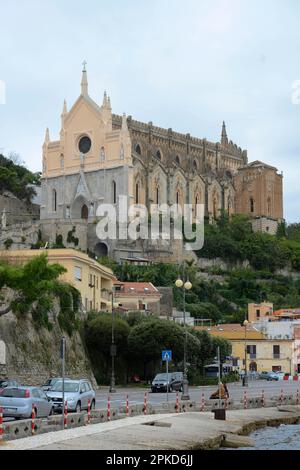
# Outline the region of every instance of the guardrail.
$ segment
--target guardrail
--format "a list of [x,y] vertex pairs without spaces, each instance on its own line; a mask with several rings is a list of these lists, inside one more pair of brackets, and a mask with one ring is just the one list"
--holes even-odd
[[[64,427],[67,429],[107,422],[120,419],[124,419],[145,414],[152,415],[165,413],[206,412],[210,412],[220,408],[228,410],[273,407],[285,405],[299,405],[300,399],[299,389],[294,395],[285,395],[282,390],[280,395],[267,398],[263,390],[261,395],[254,397],[248,397],[246,390],[242,399],[232,400],[228,398],[211,400],[204,397],[202,393],[199,396],[199,401],[194,401],[182,402],[177,393],[175,402],[169,402],[158,404],[151,404],[147,401],[145,395],[145,403],[131,405],[127,396],[124,397],[124,404],[116,408],[112,408],[109,400],[105,409],[99,409],[93,410],[89,409],[87,413],[82,412],[77,414],[75,413],[64,415]],[[2,425],[2,437],[3,441],[14,440],[35,435],[61,430],[62,426],[62,415],[54,415],[47,419],[35,418],[33,423],[32,419],[20,421],[4,422]]]

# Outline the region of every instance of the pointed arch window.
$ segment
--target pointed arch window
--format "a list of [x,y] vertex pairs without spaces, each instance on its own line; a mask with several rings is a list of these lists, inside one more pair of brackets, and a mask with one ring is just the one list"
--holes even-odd
[[159,204],[160,202],[160,190],[159,186],[157,186],[156,191],[156,204]]
[[180,203],[180,194],[179,190],[177,190],[176,195],[176,204],[179,205]]
[[180,166],[181,162],[180,159],[181,158],[177,155],[175,160],[177,165]]
[[198,165],[196,160],[194,160],[193,163],[193,169],[197,171],[198,169]]
[[52,195],[52,208],[53,212],[57,212],[57,191],[54,189],[53,188]]
[[141,155],[141,148],[139,144],[137,144],[135,148],[136,153],[139,155]]
[[117,185],[115,181],[113,181],[112,186],[112,190],[113,204],[117,204]]
[[135,194],[135,203],[138,204],[139,204],[139,183],[136,183]]
[[267,206],[268,216],[272,215],[271,214],[271,207],[272,209],[271,199],[269,196],[267,202]]
[[255,212],[255,203],[253,198],[251,196],[250,201],[250,212],[253,213]]
[[161,161],[162,158],[160,150],[159,149],[156,153],[156,158]]

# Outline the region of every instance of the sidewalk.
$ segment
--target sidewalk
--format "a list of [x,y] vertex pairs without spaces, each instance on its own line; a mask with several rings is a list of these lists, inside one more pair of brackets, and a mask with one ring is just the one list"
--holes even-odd
[[0,447],[0,450],[27,450],[31,449],[48,450],[184,450],[218,448],[222,442],[224,434],[229,433],[237,434],[244,430],[254,430],[258,423],[262,426],[271,425],[278,425],[282,423],[293,424],[300,419],[300,406],[295,406],[282,407],[281,411],[277,408],[270,408],[227,411],[227,421],[220,421],[214,420],[214,415],[210,412],[201,413],[197,412],[173,414],[142,416],[106,423],[99,424],[41,435],[9,442]]

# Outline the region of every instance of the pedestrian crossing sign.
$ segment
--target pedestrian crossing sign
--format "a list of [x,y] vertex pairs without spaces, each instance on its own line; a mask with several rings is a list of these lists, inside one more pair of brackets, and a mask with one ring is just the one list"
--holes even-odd
[[172,351],[170,350],[166,350],[162,352],[162,359],[164,362],[168,362],[172,361]]

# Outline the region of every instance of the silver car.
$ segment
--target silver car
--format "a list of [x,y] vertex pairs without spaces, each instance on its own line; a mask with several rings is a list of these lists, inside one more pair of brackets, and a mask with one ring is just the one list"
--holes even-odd
[[[91,409],[95,408],[96,400],[96,394],[88,380],[66,380],[64,389],[65,393],[65,400],[67,403],[69,411],[74,411],[78,413],[82,410],[88,410],[88,403],[90,400]],[[54,409],[58,411],[62,411],[62,407],[63,395],[62,397],[63,381],[58,381],[60,382],[56,382],[52,390],[47,393],[48,398],[51,399]]]
[[11,417],[17,419],[29,419],[32,415],[32,409],[34,405],[35,414],[37,418],[47,417],[53,413],[53,404],[47,397],[45,393],[42,389],[35,387],[27,387],[9,388],[9,387],[0,391],[0,405],[3,409],[3,417]]

